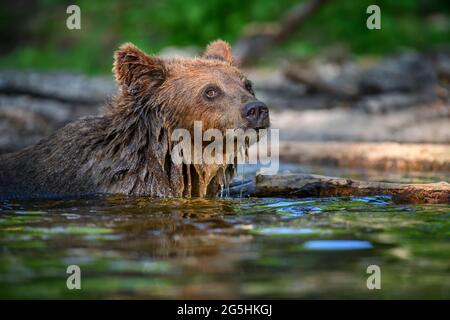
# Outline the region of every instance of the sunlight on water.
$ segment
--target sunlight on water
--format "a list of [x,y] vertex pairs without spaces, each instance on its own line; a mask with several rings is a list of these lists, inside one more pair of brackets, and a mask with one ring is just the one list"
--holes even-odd
[[370,242],[366,241],[350,240],[314,240],[312,241],[308,241],[304,243],[304,248],[310,250],[350,250],[369,249],[373,248]]
[[312,234],[318,232],[311,228],[304,228],[284,227],[270,227],[268,228],[264,228],[260,229],[257,233],[263,235],[293,235]]

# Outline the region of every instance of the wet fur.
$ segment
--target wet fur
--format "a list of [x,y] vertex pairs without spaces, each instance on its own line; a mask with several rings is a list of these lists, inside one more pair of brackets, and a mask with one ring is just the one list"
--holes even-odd
[[[236,112],[227,114],[210,108],[198,101],[193,109],[182,100],[200,89],[195,87],[201,74],[194,74],[200,68],[224,68],[228,72],[239,75],[239,71],[233,64],[230,47],[226,44],[219,41],[209,47],[204,57],[182,61],[176,59],[163,63],[157,58],[143,55],[133,45],[125,45],[116,53],[114,70],[119,87],[118,92],[105,109],[103,115],[84,118],[70,124],[38,143],[19,152],[0,156],[0,195],[12,197],[19,195],[37,196],[48,194],[52,195],[103,193],[163,197],[177,197],[214,196],[226,182],[231,180],[234,172],[234,165],[176,165],[172,163],[170,153],[173,147],[170,139],[173,128],[189,128],[193,120],[200,119],[204,122],[204,128],[225,127],[231,124],[242,126]],[[172,68],[186,68],[193,80],[177,87],[176,75],[171,74]],[[170,83],[164,80],[172,76]],[[177,70],[178,74],[183,74],[183,70]],[[246,95],[239,98],[244,102]]]

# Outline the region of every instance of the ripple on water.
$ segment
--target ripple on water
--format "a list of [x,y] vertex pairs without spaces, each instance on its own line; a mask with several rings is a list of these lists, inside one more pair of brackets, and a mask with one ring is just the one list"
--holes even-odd
[[285,214],[296,217],[303,216],[306,214],[321,212],[322,211],[320,208],[306,205],[307,206],[298,206],[294,205],[296,206],[291,206],[283,207],[277,210],[278,213]]
[[300,201],[279,201],[271,203],[265,204],[264,207],[271,208],[279,208],[292,206],[297,205],[301,205],[315,202],[312,200],[304,200]]
[[314,229],[310,228],[288,227],[265,227],[267,228],[262,228],[255,230],[255,233],[262,235],[293,235],[291,236],[298,235],[307,235],[312,234],[319,233],[319,230]]
[[390,203],[389,201],[393,198],[390,196],[376,196],[374,197],[352,197],[352,200],[355,201],[359,201],[368,203],[372,204],[383,205],[391,204]]
[[316,201],[312,200],[290,201],[282,200],[283,201],[278,201],[270,203],[265,204],[259,207],[274,209],[277,213],[291,217],[301,217],[305,215],[305,214],[321,212],[322,210],[319,208],[309,204],[314,204]]

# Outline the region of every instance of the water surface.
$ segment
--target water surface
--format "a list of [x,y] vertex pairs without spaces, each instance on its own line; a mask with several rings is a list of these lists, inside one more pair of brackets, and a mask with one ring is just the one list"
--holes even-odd
[[[450,205],[395,205],[386,197],[301,199],[289,198],[261,198],[204,200],[200,199],[157,199],[114,197],[66,200],[0,201],[0,298],[301,298],[450,298]],[[81,269],[81,290],[68,290],[66,286],[66,267],[77,264]],[[366,284],[368,275],[366,271],[369,265],[378,265],[381,269],[381,290],[368,290]]]

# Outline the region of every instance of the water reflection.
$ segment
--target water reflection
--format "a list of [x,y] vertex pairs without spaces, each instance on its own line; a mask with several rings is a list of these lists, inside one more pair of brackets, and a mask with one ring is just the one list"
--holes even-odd
[[372,244],[368,241],[352,240],[311,240],[313,241],[308,241],[304,243],[304,248],[308,250],[354,250],[369,249],[373,248]]
[[[362,298],[450,298],[450,289],[448,264],[450,260],[450,245],[448,237],[450,206],[440,205],[405,206],[394,205],[385,197],[302,199],[273,198],[259,199],[158,199],[115,197],[43,201],[23,201],[3,202],[0,206],[0,298],[223,298]],[[367,291],[365,268],[371,264],[380,265],[383,273],[383,291]],[[82,270],[82,290],[76,292],[65,289],[66,269],[69,264],[78,264]]]

